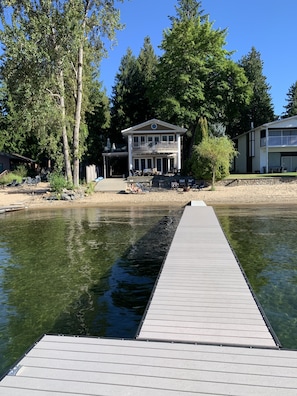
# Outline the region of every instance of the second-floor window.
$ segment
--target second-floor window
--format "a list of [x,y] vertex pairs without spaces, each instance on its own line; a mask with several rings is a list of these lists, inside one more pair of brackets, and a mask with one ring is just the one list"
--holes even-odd
[[134,136],[133,143],[134,141],[134,147],[138,147],[139,145],[139,137],[138,136]]

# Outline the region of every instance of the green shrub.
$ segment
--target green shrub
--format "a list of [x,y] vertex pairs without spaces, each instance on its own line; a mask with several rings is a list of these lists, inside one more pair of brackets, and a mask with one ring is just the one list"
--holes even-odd
[[85,191],[86,194],[89,195],[93,194],[95,190],[96,183],[92,182],[91,182],[87,184]]
[[13,172],[14,174],[19,176],[23,178],[25,178],[27,175],[28,171],[26,166],[24,165],[18,165]]
[[50,186],[52,190],[58,193],[60,193],[64,190],[62,189],[73,189],[73,185],[67,181],[63,175],[58,173],[52,173],[49,178]]
[[19,183],[23,182],[22,181],[22,177],[19,175],[15,173],[9,172],[0,178],[0,184],[2,185],[6,185],[11,183],[15,180]]

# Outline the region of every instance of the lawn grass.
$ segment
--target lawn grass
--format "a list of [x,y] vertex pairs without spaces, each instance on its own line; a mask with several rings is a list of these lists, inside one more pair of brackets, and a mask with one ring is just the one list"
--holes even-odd
[[272,177],[283,177],[281,178],[288,177],[297,177],[297,172],[288,172],[284,173],[274,173],[250,174],[231,174],[224,179],[254,179]]

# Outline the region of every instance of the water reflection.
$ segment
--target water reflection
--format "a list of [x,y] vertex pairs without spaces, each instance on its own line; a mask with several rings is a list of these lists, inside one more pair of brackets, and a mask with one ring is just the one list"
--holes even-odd
[[156,277],[171,240],[181,213],[168,210],[146,210],[140,209],[118,210],[104,210],[91,208],[19,213],[8,216],[1,217],[0,254],[0,272],[1,276],[0,291],[1,306],[0,311],[0,323],[1,329],[0,340],[1,364],[0,368],[2,372],[15,362],[34,341],[44,333],[54,333],[127,337],[134,336]]
[[281,343],[284,347],[297,349],[297,247],[296,243],[297,225],[297,206],[293,206],[246,208],[231,207],[227,208],[216,208],[217,214],[228,239],[236,254],[269,320]]
[[[183,210],[131,209],[124,210],[89,208],[32,212],[12,213],[1,217],[0,252],[0,374],[17,360],[34,341],[44,333],[54,333],[118,337],[134,337],[160,267],[168,249]],[[253,288],[281,343],[288,348],[297,348],[297,246],[295,240],[297,228],[297,207],[219,207],[215,209],[224,230],[246,273]]]

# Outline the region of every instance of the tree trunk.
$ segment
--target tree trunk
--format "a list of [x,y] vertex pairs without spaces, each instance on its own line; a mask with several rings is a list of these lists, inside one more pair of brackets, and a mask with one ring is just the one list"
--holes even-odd
[[212,184],[211,189],[214,190],[215,188],[215,182],[216,168],[214,165],[212,168]]
[[77,81],[76,105],[75,112],[75,122],[73,136],[73,181],[75,187],[79,186],[79,143],[80,135],[79,137],[80,130],[81,114],[82,98],[83,80],[82,82],[83,68],[83,44],[81,43],[78,53]]
[[65,91],[64,86],[64,77],[63,70],[61,69],[59,74],[60,96],[60,105],[62,120],[62,130],[63,150],[64,156],[65,172],[67,180],[72,183],[73,181],[72,175],[70,158],[69,151],[69,146],[67,133],[66,122],[65,100],[65,96],[64,95]]

